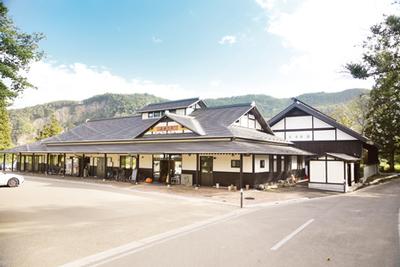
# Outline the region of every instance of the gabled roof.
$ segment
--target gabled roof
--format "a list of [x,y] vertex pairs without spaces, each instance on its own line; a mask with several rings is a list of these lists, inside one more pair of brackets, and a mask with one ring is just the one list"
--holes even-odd
[[[267,123],[254,105],[250,103],[240,104],[206,108],[194,110],[190,115],[179,115],[167,112],[161,118],[143,119],[140,114],[133,116],[108,119],[94,120],[90,120],[57,136],[51,137],[38,142],[13,148],[4,151],[10,153],[43,151],[56,151],[54,147],[65,147],[65,151],[69,151],[68,147],[81,146],[89,146],[93,147],[107,144],[107,149],[112,144],[119,144],[126,147],[132,143],[141,143],[157,141],[163,142],[167,140],[170,142],[179,142],[179,140],[196,139],[204,141],[209,139],[242,140],[247,140],[261,144],[287,145],[292,143],[274,135],[273,133],[268,131],[269,127]],[[144,135],[142,134],[155,125],[161,120],[166,118],[173,120],[194,132],[192,133],[179,133],[168,135]],[[237,119],[250,111],[254,113],[264,130],[264,131],[242,127],[234,124]]]
[[370,142],[368,138],[343,125],[339,123],[334,119],[318,110],[307,104],[301,101],[296,98],[291,98],[294,102],[282,111],[269,120],[269,125],[272,126],[281,120],[291,111],[295,109],[298,109],[323,121],[326,123],[331,125],[350,135],[355,138],[365,143]]
[[207,107],[206,106],[203,101],[202,101],[198,98],[192,98],[188,99],[178,100],[173,101],[163,102],[150,104],[138,110],[137,112],[141,113],[145,112],[156,111],[169,110],[173,109],[186,108],[197,103],[203,107]]

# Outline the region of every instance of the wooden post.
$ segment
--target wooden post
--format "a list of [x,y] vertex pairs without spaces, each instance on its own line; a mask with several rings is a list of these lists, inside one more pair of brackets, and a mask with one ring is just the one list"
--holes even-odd
[[31,157],[32,157],[31,164],[32,162],[32,173],[35,173],[35,153],[33,153]]
[[195,182],[195,186],[198,187],[199,185],[199,155],[197,152],[196,157],[196,173]]
[[14,153],[12,153],[12,157],[11,170],[13,173],[14,169]]
[[240,184],[239,186],[241,190],[243,187],[243,154],[240,154],[240,182],[239,180]]
[[104,173],[105,171],[104,176],[105,180],[107,177],[107,155],[105,152],[104,157]]
[[48,175],[49,167],[49,153],[47,153],[46,156],[45,173],[47,175]]
[[82,165],[81,167],[80,165],[80,170],[81,174],[80,172],[80,177],[84,177],[85,162],[85,154],[83,154],[82,159],[82,163],[81,161]]
[[4,172],[5,170],[6,156],[5,152],[3,155],[3,168],[2,168]]
[[19,153],[19,170],[17,171],[21,172],[22,168],[21,165],[22,167],[22,153]]
[[63,156],[63,177],[65,177],[66,173],[66,153],[64,153]]
[[24,160],[24,172],[26,172],[26,155],[23,156]]

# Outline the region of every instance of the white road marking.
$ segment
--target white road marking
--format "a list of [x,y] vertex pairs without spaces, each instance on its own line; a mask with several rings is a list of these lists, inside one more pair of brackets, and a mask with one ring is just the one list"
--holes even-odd
[[223,215],[214,217],[209,219],[163,233],[143,239],[138,241],[134,241],[124,245],[83,258],[77,260],[63,265],[60,267],[77,267],[90,266],[92,267],[102,265],[106,263],[129,255],[155,245],[204,228],[208,226],[256,211],[258,209],[239,209]]
[[274,245],[271,249],[272,250],[277,250],[287,242],[304,229],[314,221],[314,219],[311,219],[299,227],[293,232]]

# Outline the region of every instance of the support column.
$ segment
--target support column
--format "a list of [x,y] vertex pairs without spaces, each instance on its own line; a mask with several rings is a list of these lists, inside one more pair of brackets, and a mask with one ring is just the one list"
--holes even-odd
[[199,185],[199,154],[196,154],[196,173],[195,182],[195,186],[198,187]]
[[26,155],[23,155],[24,161],[24,172],[28,171],[25,169],[27,169],[26,166]]
[[49,153],[47,153],[46,156],[45,172],[45,175],[48,175],[49,167]]
[[21,172],[22,168],[21,165],[22,167],[22,155],[23,154],[19,153],[19,170],[17,171]]
[[4,152],[3,157],[3,165],[2,170],[5,171],[6,155]]
[[239,182],[240,184],[239,186],[241,190],[243,187],[243,154],[240,154],[240,178]]
[[85,154],[83,154],[82,157],[82,167],[80,164],[79,168],[80,166],[80,170],[81,174],[80,172],[80,177],[84,177],[85,163],[84,165],[85,161]]
[[104,178],[107,178],[107,155],[105,152],[104,157]]
[[13,173],[14,169],[14,153],[12,153],[12,157],[11,170]]
[[35,153],[33,153],[32,156],[32,162],[31,160],[32,164],[32,173],[35,173]]
[[140,154],[137,154],[136,159],[136,170],[137,168],[136,177],[136,182],[138,181],[139,177],[139,175],[140,167],[139,169],[140,164],[139,166],[140,158]]
[[63,177],[65,177],[66,173],[66,153],[64,153],[63,156]]

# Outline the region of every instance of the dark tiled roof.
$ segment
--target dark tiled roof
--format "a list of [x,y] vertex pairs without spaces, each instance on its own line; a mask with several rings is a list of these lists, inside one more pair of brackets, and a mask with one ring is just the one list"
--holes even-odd
[[22,146],[16,149],[7,150],[3,152],[11,152],[16,153],[20,152],[43,153],[132,153],[148,154],[157,153],[240,153],[251,153],[264,154],[287,155],[313,155],[313,154],[291,146],[274,145],[265,143],[246,142],[240,141],[214,141],[192,142],[180,142],[175,142],[123,144],[107,144],[85,145],[71,145],[67,146],[63,145],[53,145],[43,146],[39,144],[37,145],[31,146],[29,150],[25,150],[27,146]]
[[89,121],[63,133],[57,136],[45,140],[45,142],[81,141],[108,140],[119,140],[132,139],[136,137],[155,123],[159,119],[150,119],[142,120],[141,115],[136,115],[136,116]]
[[156,111],[173,109],[184,108],[188,107],[193,104],[199,101],[199,98],[189,98],[191,99],[186,99],[173,101],[163,102],[158,103],[150,104],[138,110],[139,113],[142,112]]

